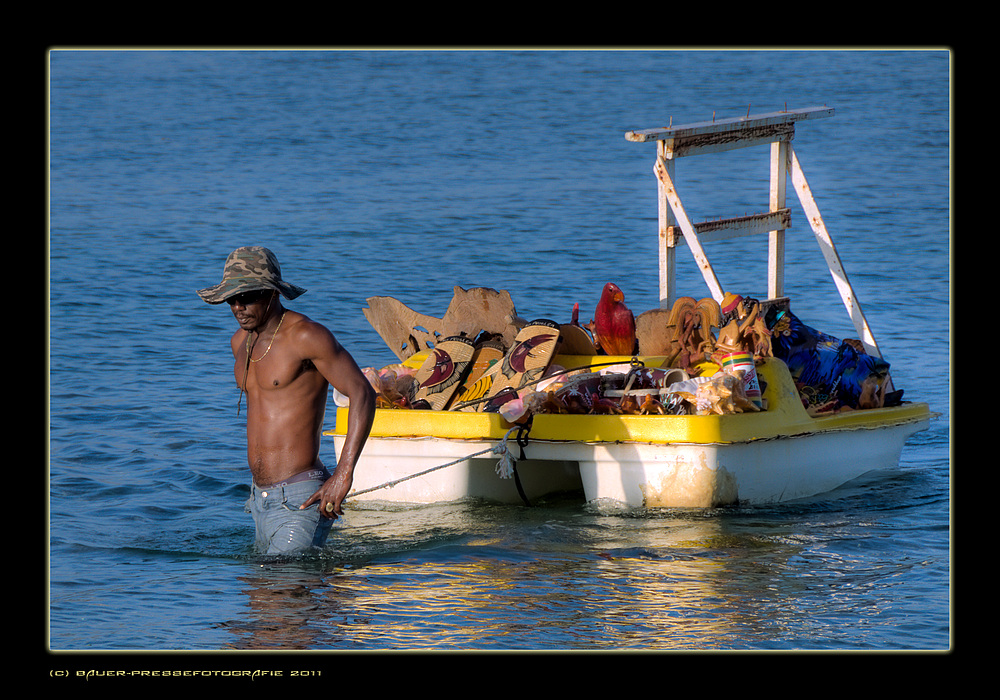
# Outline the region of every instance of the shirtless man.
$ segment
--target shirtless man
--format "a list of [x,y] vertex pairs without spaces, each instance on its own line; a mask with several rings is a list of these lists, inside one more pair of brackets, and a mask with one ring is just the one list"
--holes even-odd
[[[283,308],[279,294],[292,301],[306,290],[283,281],[278,263],[272,252],[259,246],[236,249],[227,259],[221,284],[197,292],[208,304],[228,303],[240,328],[231,338],[236,383],[247,397],[247,457],[253,481],[246,510],[254,516],[257,548],[267,553],[286,553],[322,546],[352,484],[354,468],[371,429],[374,413],[374,391],[350,354],[340,345],[329,330],[300,313]],[[349,421],[345,444],[331,476],[318,456],[328,391],[331,384],[350,401]]]

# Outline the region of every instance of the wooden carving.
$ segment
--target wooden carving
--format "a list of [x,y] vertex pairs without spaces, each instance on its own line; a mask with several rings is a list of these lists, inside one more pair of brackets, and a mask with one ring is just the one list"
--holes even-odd
[[481,287],[467,290],[456,285],[453,298],[441,319],[416,312],[393,297],[371,297],[366,300],[370,308],[363,309],[366,318],[400,360],[404,360],[417,353],[432,347],[438,342],[450,336],[463,336],[473,341],[482,331],[502,336],[504,346],[509,347],[525,321],[518,317],[509,293]]

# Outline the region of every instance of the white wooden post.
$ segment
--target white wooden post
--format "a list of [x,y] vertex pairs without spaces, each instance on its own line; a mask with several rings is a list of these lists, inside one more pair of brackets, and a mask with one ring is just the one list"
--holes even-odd
[[[658,220],[659,242],[659,299],[660,307],[666,309],[672,308],[676,300],[675,282],[676,276],[676,248],[673,234],[674,216],[667,200],[665,184],[658,179]],[[658,159],[663,161],[671,182],[674,177],[674,160],[667,157],[664,141],[657,141]]]
[[788,147],[788,167],[791,173],[792,182],[829,268],[833,279],[849,315],[867,352],[873,355],[882,356],[866,319],[847,276],[836,248],[821,216],[794,149]]
[[[770,212],[776,212],[785,208],[787,172],[787,154],[790,143],[785,140],[771,143],[770,185],[769,192],[769,208]],[[770,299],[775,299],[783,296],[784,274],[785,228],[769,231],[768,264],[768,295]]]

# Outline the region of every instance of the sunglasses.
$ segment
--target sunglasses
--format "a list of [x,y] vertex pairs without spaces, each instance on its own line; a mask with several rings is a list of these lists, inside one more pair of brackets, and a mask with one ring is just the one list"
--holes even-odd
[[262,302],[270,298],[275,293],[271,290],[255,290],[234,295],[227,298],[226,301],[231,306],[238,303],[242,306],[247,306],[256,303]]

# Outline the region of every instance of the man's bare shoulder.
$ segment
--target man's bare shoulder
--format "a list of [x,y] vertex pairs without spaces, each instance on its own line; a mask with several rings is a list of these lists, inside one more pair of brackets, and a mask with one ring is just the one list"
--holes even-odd
[[284,318],[283,323],[286,329],[293,329],[298,333],[329,333],[329,330],[322,324],[311,319],[303,313],[286,309],[284,313]]
[[238,349],[245,346],[247,332],[242,329],[237,329],[231,337],[231,346],[235,356],[238,350]]
[[286,310],[284,322],[290,337],[294,339],[295,343],[310,346],[317,344],[331,348],[335,347],[337,343],[332,332],[324,325],[311,319],[307,316],[299,312]]

